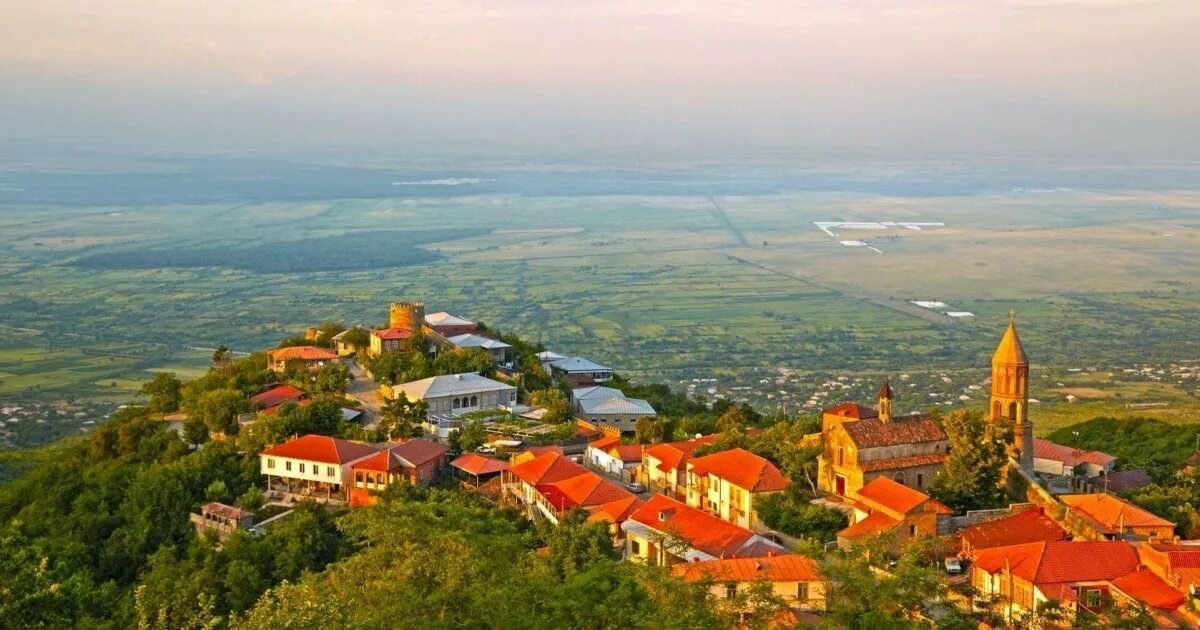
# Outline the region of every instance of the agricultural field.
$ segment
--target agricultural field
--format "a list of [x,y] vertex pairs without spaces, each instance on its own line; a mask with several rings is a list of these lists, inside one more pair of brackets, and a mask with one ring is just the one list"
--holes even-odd
[[[450,310],[541,342],[557,352],[588,355],[635,379],[683,385],[713,378],[719,394],[799,410],[826,379],[868,374],[857,390],[836,393],[869,398],[881,377],[907,372],[934,385],[948,372],[957,381],[979,381],[1011,308],[1017,311],[1021,335],[1038,371],[1168,364],[1200,358],[1200,290],[1193,271],[1200,267],[1200,198],[1189,193],[1071,190],[955,192],[933,195],[806,191],[728,195],[480,192],[468,185],[464,194],[242,202],[203,200],[188,204],[62,205],[12,203],[0,207],[0,400],[78,398],[125,399],[156,369],[195,374],[220,343],[239,351],[259,350],[320,321],[382,324],[389,301],[422,299],[431,310]],[[1071,388],[1046,387],[1048,426],[1167,397],[1175,408],[1194,408],[1195,386],[1171,385],[1171,391],[1121,389],[1101,383],[1074,405],[1057,402]],[[824,221],[943,222],[945,227],[839,230],[838,239],[859,239],[878,248],[845,247],[815,226]],[[917,390],[900,406],[921,409],[928,401]],[[918,307],[918,300],[942,301],[948,309]],[[946,309],[973,313],[970,317],[948,317]],[[777,384],[781,370],[796,376]]]

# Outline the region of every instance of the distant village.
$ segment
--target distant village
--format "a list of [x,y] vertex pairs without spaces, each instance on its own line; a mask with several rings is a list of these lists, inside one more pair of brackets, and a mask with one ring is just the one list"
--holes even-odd
[[[316,501],[334,509],[358,509],[375,504],[391,485],[451,484],[522,512],[529,519],[556,524],[576,511],[608,527],[613,545],[627,561],[664,566],[680,579],[711,581],[715,597],[730,598],[763,581],[788,602],[796,623],[818,623],[831,585],[812,556],[811,543],[769,526],[763,507],[799,482],[778,463],[731,442],[721,431],[662,441],[643,435],[658,413],[648,401],[625,394],[604,358],[524,351],[466,317],[445,312],[426,313],[422,302],[392,304],[387,327],[343,330],[319,345],[320,330],[308,329],[304,340],[267,351],[268,368],[282,378],[248,399],[254,410],[237,418],[243,428],[312,403],[314,397],[300,385],[331,365],[346,366],[344,420],[378,432],[398,407],[419,413],[417,430],[371,442],[316,434],[294,435],[260,450],[261,493],[274,508],[265,520],[238,506],[211,502],[191,517],[199,530],[225,537],[237,529],[261,533],[299,501]],[[892,545],[934,540],[946,551],[938,561],[948,581],[973,587],[973,594],[948,603],[971,611],[988,610],[1012,622],[1053,601],[1065,611],[1064,624],[1107,607],[1137,607],[1163,629],[1197,626],[1196,586],[1200,583],[1200,541],[1181,540],[1173,524],[1117,495],[1151,482],[1145,470],[1117,468],[1117,457],[1034,439],[1029,360],[1011,322],[993,357],[989,380],[963,386],[986,405],[985,421],[1008,435],[1003,478],[1012,500],[1005,507],[958,511],[928,494],[953,455],[950,436],[937,417],[895,412],[896,391],[908,378],[876,383],[874,401],[838,399],[846,379],[831,380],[826,394],[808,400],[823,406],[817,431],[795,437],[793,447],[814,449],[817,461],[811,503],[841,513],[845,525],[824,548],[851,549],[886,539]],[[473,371],[439,374],[404,382],[389,382],[373,372],[390,353],[416,353],[424,361],[453,352],[488,353],[487,374]],[[526,389],[529,375],[542,374],[564,400]],[[742,441],[763,435],[763,429],[734,427]],[[184,418],[168,416],[178,430]]]

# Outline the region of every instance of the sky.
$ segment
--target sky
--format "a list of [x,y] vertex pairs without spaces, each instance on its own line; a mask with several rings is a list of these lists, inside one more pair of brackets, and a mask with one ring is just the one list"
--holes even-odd
[[103,148],[137,152],[252,154],[364,151],[550,156],[571,154],[638,155],[763,154],[970,158],[1200,160],[1200,0],[235,0],[0,0],[0,142],[7,147]]

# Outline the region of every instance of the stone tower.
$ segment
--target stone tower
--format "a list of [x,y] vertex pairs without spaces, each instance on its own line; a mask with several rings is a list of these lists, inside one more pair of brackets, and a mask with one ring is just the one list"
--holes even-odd
[[878,419],[883,422],[888,422],[892,419],[893,403],[894,396],[889,379],[885,379],[884,383],[879,391],[878,398]]
[[416,301],[412,302],[396,302],[391,304],[389,308],[389,327],[418,332],[422,329],[425,317],[425,311],[423,302]]
[[1032,424],[1028,419],[1028,397],[1029,363],[1018,336],[1015,325],[1015,313],[1010,313],[1009,325],[994,354],[992,361],[989,421],[993,423],[1008,423],[1013,430],[1014,450],[1018,452],[1022,468],[1032,472],[1033,460],[1033,441]]

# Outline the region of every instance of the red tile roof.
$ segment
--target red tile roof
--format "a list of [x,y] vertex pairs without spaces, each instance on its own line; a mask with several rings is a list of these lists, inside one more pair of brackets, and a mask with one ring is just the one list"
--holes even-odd
[[868,419],[849,422],[841,425],[858,449],[944,441],[948,441],[945,433],[933,419],[925,416],[908,416],[893,419],[887,422],[877,419]]
[[535,486],[552,483],[577,476],[587,471],[581,466],[573,462],[559,452],[548,452],[510,467],[509,472],[526,483]]
[[761,579],[785,582],[807,582],[823,580],[816,561],[809,557],[795,554],[778,555],[754,558],[734,558],[678,564],[672,567],[672,573],[676,576],[691,581],[710,580],[719,582],[728,581],[748,582]]
[[[272,416],[277,415],[282,408],[291,402],[291,401],[276,405],[261,410],[260,415]],[[298,407],[304,407],[316,402],[314,399],[303,399],[295,402]]]
[[865,518],[838,532],[836,537],[855,540],[892,530],[900,524],[900,520],[893,518],[883,512],[877,511],[871,513]]
[[621,440],[619,436],[605,436],[589,443],[589,447],[602,451],[606,451],[612,447],[620,444]]
[[862,461],[858,462],[860,467],[864,472],[872,472],[884,470],[893,470],[928,465],[943,464],[947,458],[947,454],[930,454],[905,457]]
[[477,476],[491,474],[510,469],[509,462],[501,460],[490,458],[474,453],[465,453],[451,462],[451,465],[470,474]]
[[213,502],[202,505],[201,509],[201,513],[212,514],[233,520],[238,520],[245,517],[252,517],[253,513],[239,508],[222,503],[216,502]]
[[873,511],[882,511],[887,513],[893,518],[899,519],[924,505],[928,505],[934,512],[946,514],[954,513],[951,509],[943,504],[916,490],[885,477],[879,477],[869,482],[859,489],[855,497],[857,501]]
[[319,435],[308,434],[268,448],[261,454],[287,458],[333,464],[344,464],[353,462],[378,452],[376,447],[366,444]]
[[861,420],[878,418],[878,412],[874,409],[852,402],[844,402],[824,410],[824,414],[834,415]]
[[686,463],[692,452],[701,446],[714,443],[719,435],[714,434],[685,441],[660,443],[648,446],[644,449],[645,455],[653,457],[661,462],[656,466],[664,472],[674,469],[686,470]]
[[1129,596],[1154,608],[1169,610],[1175,610],[1184,604],[1186,599],[1183,593],[1172,587],[1148,569],[1144,568],[1111,580],[1112,586]]
[[575,476],[554,482],[536,485],[536,489],[554,506],[560,509],[568,509],[574,507],[583,507],[596,506],[633,497],[627,490],[587,470]]
[[613,501],[597,506],[592,510],[587,521],[591,522],[601,521],[613,523],[622,523],[638,508],[644,503],[635,496],[631,495],[629,497]]
[[1087,484],[1099,491],[1105,491],[1117,494],[1122,494],[1129,491],[1144,487],[1153,483],[1152,477],[1143,469],[1128,469],[1120,471],[1108,472],[1088,479]]
[[1043,510],[1035,507],[1013,515],[965,528],[957,534],[969,544],[973,552],[985,549],[1037,542],[1048,542],[1068,539],[1068,535],[1054,520],[1044,514]]
[[1038,459],[1045,459],[1059,462],[1065,465],[1073,466],[1084,463],[1089,463],[1100,466],[1107,466],[1116,461],[1117,457],[1098,451],[1089,451],[1057,444],[1044,439],[1034,438],[1034,457]]
[[974,555],[974,565],[989,573],[995,573],[1009,566],[1015,575],[1036,585],[1073,582],[1110,580],[1135,571],[1140,565],[1137,552],[1131,544],[1121,541],[1055,541],[1030,543],[982,550]]
[[353,469],[372,470],[382,472],[389,472],[407,468],[416,468],[430,461],[443,456],[448,452],[448,447],[436,442],[420,439],[414,439],[403,443],[390,446],[374,455],[354,464]]
[[767,460],[741,448],[735,448],[691,460],[688,465],[688,470],[700,476],[712,475],[750,492],[773,492],[782,490],[787,486],[787,481],[777,467]]
[[734,556],[755,537],[755,533],[663,495],[654,495],[630,515],[629,519],[661,533],[678,536],[693,548],[718,558]]
[[305,395],[304,391],[290,385],[279,385],[249,398],[251,403],[260,408],[264,408],[273,407],[291,401],[297,400]]
[[634,444],[629,445],[618,445],[609,449],[608,453],[618,458],[625,463],[640,462],[642,458],[642,445]]
[[1123,499],[1110,495],[1097,493],[1091,494],[1062,495],[1058,498],[1073,512],[1083,515],[1110,534],[1129,527],[1156,527],[1163,528],[1162,534],[1168,536],[1174,532],[1174,523],[1153,514]]
[[314,346],[294,346],[270,350],[268,353],[269,358],[274,361],[290,361],[294,360],[311,361],[336,360],[339,356],[332,351]]
[[384,329],[371,331],[372,335],[382,340],[402,340],[410,338],[414,333],[411,331],[403,328],[395,327]]

